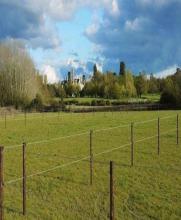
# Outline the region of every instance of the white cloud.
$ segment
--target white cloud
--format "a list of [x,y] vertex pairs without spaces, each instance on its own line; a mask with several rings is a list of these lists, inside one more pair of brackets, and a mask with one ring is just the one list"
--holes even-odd
[[144,21],[142,18],[136,18],[133,20],[127,20],[125,23],[125,28],[126,30],[137,31],[142,29],[142,25]]
[[176,73],[176,69],[178,68],[178,65],[175,64],[175,65],[167,67],[166,69],[159,72],[154,75],[159,78],[164,78],[170,75],[174,75],[172,74]]
[[112,10],[110,10],[110,14],[113,16],[117,16],[116,17],[120,15],[120,11],[117,0],[113,0],[112,3]]
[[49,83],[55,83],[59,81],[59,79],[55,70],[52,66],[48,65],[44,65],[41,70],[42,75],[46,75],[47,77],[48,84]]
[[54,19],[59,20],[66,20],[71,19],[76,11],[77,10],[84,7],[90,7],[94,9],[97,8],[104,8],[114,16],[118,16],[120,12],[118,4],[118,0],[101,0],[97,1],[87,0],[26,0],[26,4],[34,10],[43,12],[47,15]]
[[96,34],[96,33],[99,29],[99,25],[95,23],[93,23],[89,26],[88,26],[85,32],[86,35],[90,36]]

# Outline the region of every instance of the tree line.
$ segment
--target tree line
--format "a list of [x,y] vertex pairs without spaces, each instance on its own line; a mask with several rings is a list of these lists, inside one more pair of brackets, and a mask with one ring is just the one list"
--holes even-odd
[[62,86],[64,95],[67,97],[74,97],[72,96],[79,97],[91,97],[98,98],[96,97],[111,99],[119,99],[123,97],[140,97],[144,94],[151,93],[149,94],[162,93],[164,86],[164,79],[160,79],[153,76],[153,74],[148,75],[144,72],[137,74],[139,75],[134,75],[131,71],[126,69],[126,66],[124,62],[120,62],[120,70],[118,75],[114,72],[108,71],[105,73],[100,72],[97,68],[95,63],[93,70],[93,75],[90,80],[86,82],[82,90],[76,85],[70,82],[68,82]]
[[150,93],[151,94],[157,93],[161,94],[161,103],[181,104],[181,72],[179,68],[174,75],[164,78],[157,78],[152,74],[147,74],[144,72],[134,75],[131,71],[127,70],[124,62],[120,62],[119,73],[108,71],[105,73],[100,72],[97,68],[96,63],[93,67],[93,74],[91,78],[85,82],[83,89],[77,84],[70,82],[63,83],[59,82],[54,84],[48,84],[46,76],[42,76],[36,68],[25,46],[19,42],[12,41],[0,42],[0,106],[12,106],[24,108],[40,107],[43,105],[55,105],[55,97],[59,98],[61,104],[64,97],[97,97],[109,99],[120,99],[123,97],[140,97],[144,94]]

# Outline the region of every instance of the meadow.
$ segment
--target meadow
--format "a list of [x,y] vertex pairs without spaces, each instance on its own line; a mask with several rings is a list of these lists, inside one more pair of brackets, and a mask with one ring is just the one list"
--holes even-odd
[[[181,111],[133,111],[131,112],[110,112],[88,113],[38,113],[9,115],[0,117],[0,145],[4,147],[4,218],[9,220],[14,219],[41,219],[52,220],[56,219],[65,220],[74,220],[72,219],[89,220],[98,219],[103,220],[109,218],[109,160],[115,161],[114,173],[115,185],[115,219],[121,220],[142,219],[162,220],[168,219],[174,220],[181,219],[181,149],[180,142],[177,146],[176,131],[176,117]],[[26,216],[22,216],[22,144],[24,141],[27,145],[26,149],[27,189],[27,212]],[[93,154],[93,185],[90,185],[89,143],[90,141],[89,133],[93,129],[93,138],[92,142]],[[130,132],[131,122],[134,122],[134,166],[130,166]],[[160,155],[157,154],[157,120],[160,116]],[[180,120],[179,127],[181,126]]]

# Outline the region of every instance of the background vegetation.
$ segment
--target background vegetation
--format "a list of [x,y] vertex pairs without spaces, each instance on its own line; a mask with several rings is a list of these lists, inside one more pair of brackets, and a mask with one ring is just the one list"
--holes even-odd
[[[175,105],[180,105],[181,101],[181,72],[179,68],[173,76],[161,79],[153,76],[155,75],[142,72],[136,75],[126,69],[126,66],[124,62],[120,62],[120,69],[119,74],[109,71],[102,73],[98,71],[95,64],[93,68],[93,75],[90,79],[86,81],[84,88],[81,91],[80,86],[68,81],[63,83],[59,82],[54,84],[48,84],[46,76],[42,76],[36,68],[24,45],[19,42],[13,41],[0,42],[0,106],[14,106],[17,108],[29,109],[34,108],[38,110],[41,110],[43,106],[49,105],[54,106],[63,106],[71,103],[64,102],[64,98],[81,98],[86,97],[88,100],[93,99],[91,103],[87,102],[88,105],[108,105],[114,104],[115,102],[110,100],[119,100],[119,103],[130,102],[134,101],[137,102],[147,101],[143,98],[146,96],[152,97],[156,94],[157,97],[161,96],[160,103],[167,103]],[[154,102],[156,99],[147,99],[148,102]],[[77,102],[75,99],[74,103],[80,104],[86,102]],[[101,102],[100,99],[105,100]]]

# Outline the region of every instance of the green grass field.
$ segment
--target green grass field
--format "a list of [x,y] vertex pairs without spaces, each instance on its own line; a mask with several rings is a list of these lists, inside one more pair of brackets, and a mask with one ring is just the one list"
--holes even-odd
[[[113,160],[115,163],[114,175],[115,181],[115,216],[117,220],[145,219],[160,220],[172,220],[181,219],[181,145],[176,145],[176,115],[181,111],[154,111],[146,112],[138,111],[136,112],[118,112],[86,113],[82,114],[76,113],[59,113],[28,114],[25,127],[25,119],[23,114],[7,116],[6,129],[4,116],[0,118],[0,145],[5,146],[4,155],[4,179],[5,183],[4,192],[4,217],[9,220],[14,219],[27,219],[33,220],[37,219],[88,220],[98,219],[103,220],[109,218],[109,161]],[[36,174],[42,171],[68,164],[67,166],[27,178],[27,217],[22,217],[22,181],[10,182],[22,176],[22,148],[17,146],[25,141],[27,144],[26,156],[27,160],[27,175]],[[89,158],[73,163],[89,155],[89,131],[93,129],[93,144],[94,162],[93,185],[90,186]],[[135,148],[134,167],[130,167],[130,145],[112,151],[110,150],[130,143],[130,122],[134,122],[134,132]],[[160,117],[160,156],[157,155],[157,118]],[[155,136],[150,139],[141,140],[151,136]],[[145,123],[135,123],[141,121],[148,121]],[[71,136],[68,138],[61,138],[59,137]]]

